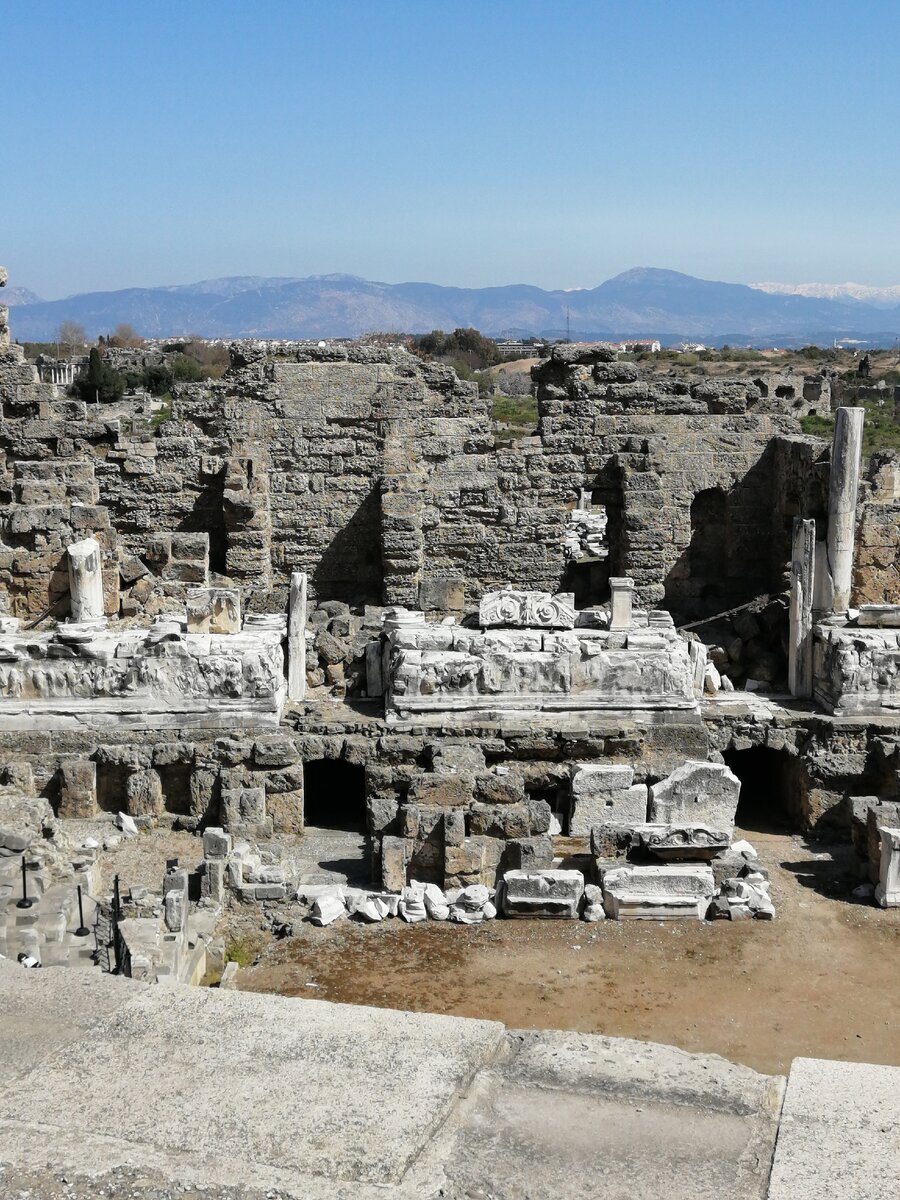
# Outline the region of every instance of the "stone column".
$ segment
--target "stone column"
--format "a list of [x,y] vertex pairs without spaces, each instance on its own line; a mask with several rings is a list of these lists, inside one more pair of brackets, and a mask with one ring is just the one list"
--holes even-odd
[[881,853],[879,879],[875,892],[875,900],[883,908],[900,907],[900,829],[883,827],[879,829],[881,840]]
[[68,546],[68,557],[71,621],[76,622],[104,620],[104,603],[100,544],[93,538],[88,538]]
[[303,572],[293,572],[291,577],[288,607],[287,641],[288,659],[288,678],[287,697],[289,701],[299,701],[304,699],[306,690],[306,666],[305,641],[307,598],[307,574]]
[[815,521],[795,518],[793,524],[789,651],[789,687],[792,695],[798,697],[811,697],[813,690],[812,654],[813,598],[815,563]]
[[839,408],[836,414],[829,487],[827,548],[827,567],[830,583],[830,609],[832,613],[844,615],[849,611],[852,579],[856,507],[863,430],[864,408]]
[[630,629],[632,625],[632,601],[634,585],[633,579],[626,577],[611,577],[609,581],[611,592],[611,615],[609,627],[611,631],[625,631]]

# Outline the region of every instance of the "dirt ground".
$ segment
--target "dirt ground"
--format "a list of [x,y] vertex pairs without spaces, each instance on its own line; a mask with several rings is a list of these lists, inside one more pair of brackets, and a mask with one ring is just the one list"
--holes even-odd
[[377,1006],[497,1019],[514,1028],[560,1028],[665,1042],[692,1051],[712,1052],[767,1072],[784,1073],[795,1056],[810,1056],[900,1065],[900,910],[882,911],[849,895],[857,882],[849,846],[826,848],[786,834],[746,832],[770,871],[778,916],[773,922],[549,922],[497,920],[475,928],[430,922],[410,927],[394,919],[372,927],[345,920],[323,930],[304,923],[298,936],[268,945],[255,965],[239,974],[242,989]]

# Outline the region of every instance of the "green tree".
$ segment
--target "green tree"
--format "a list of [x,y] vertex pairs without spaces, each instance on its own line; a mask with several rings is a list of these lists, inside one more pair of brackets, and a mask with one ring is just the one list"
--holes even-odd
[[121,399],[125,389],[125,381],[121,374],[105,363],[98,348],[91,347],[87,372],[85,376],[77,382],[76,388],[82,400],[89,403],[109,403]]

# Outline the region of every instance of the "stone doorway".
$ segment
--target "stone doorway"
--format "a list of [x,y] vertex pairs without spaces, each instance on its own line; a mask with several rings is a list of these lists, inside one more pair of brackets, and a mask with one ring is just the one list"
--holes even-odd
[[727,751],[723,756],[726,764],[741,781],[741,789],[735,822],[743,830],[770,833],[781,833],[798,830],[800,826],[800,800],[795,760],[785,752],[767,747],[755,746],[747,749]]
[[304,784],[304,825],[363,834],[366,828],[366,806],[365,771],[362,766],[339,759],[320,759],[305,763],[303,768]]

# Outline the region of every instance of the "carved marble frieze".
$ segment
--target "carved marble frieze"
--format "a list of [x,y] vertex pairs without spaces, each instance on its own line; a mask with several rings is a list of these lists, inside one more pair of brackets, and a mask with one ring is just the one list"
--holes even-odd
[[552,594],[538,591],[524,591],[507,587],[498,591],[487,593],[483,596],[479,608],[479,624],[484,629],[497,628],[572,629],[575,624],[574,596],[569,593]]

